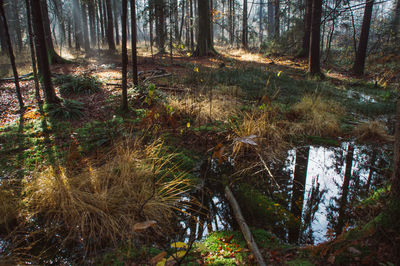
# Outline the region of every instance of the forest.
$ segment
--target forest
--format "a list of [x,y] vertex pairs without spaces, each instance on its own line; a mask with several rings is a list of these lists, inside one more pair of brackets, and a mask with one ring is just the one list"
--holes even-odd
[[400,16],[400,0],[52,0],[0,0],[0,265],[283,265],[400,265]]

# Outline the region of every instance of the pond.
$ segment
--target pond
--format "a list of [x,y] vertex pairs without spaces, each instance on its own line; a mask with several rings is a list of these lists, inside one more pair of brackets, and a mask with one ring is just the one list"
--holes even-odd
[[[390,157],[390,147],[380,146],[359,145],[351,142],[344,142],[335,147],[317,146],[302,146],[287,151],[286,159],[269,165],[275,180],[266,177],[250,184],[235,184],[232,188],[248,224],[255,227],[263,228],[270,231],[286,242],[300,244],[314,244],[322,242],[331,237],[339,234],[348,227],[353,226],[355,215],[351,212],[353,204],[369,195],[375,189],[384,186],[389,177]],[[200,177],[204,181],[194,195],[204,207],[187,208],[201,211],[201,215],[192,214],[196,217],[195,222],[183,219],[181,223],[186,240],[204,238],[210,231],[238,229],[224,196],[222,187],[217,183],[222,175],[229,175],[231,170],[209,168],[208,173],[203,170],[199,169]]]

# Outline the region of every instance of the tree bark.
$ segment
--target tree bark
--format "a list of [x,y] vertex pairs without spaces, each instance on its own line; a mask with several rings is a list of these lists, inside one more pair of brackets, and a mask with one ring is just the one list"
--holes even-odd
[[275,26],[274,23],[275,23],[274,14],[274,7],[273,0],[268,0],[267,6],[268,18],[268,25],[267,29],[268,33],[268,37],[270,40],[273,39]]
[[322,0],[312,0],[312,7],[311,38],[310,42],[309,61],[309,66],[308,70],[311,75],[321,75],[320,64],[320,32],[321,18]]
[[258,264],[258,265],[262,266],[266,265],[252,234],[241,212],[239,205],[236,200],[232,192],[227,185],[225,188],[225,195],[231,206],[236,220],[240,227],[247,244],[252,251],[253,254]]
[[275,0],[275,4],[274,11],[275,9],[274,18],[274,37],[277,38],[280,36],[280,0]]
[[96,25],[95,6],[93,1],[89,1],[88,4],[88,14],[89,20],[90,38],[90,42],[92,47],[95,47],[96,45],[97,40],[96,39]]
[[29,0],[25,0],[26,9],[27,17],[27,23],[28,29],[29,41],[31,56],[33,74],[34,78],[35,88],[35,95],[38,105],[40,105],[41,104],[40,89],[38,77],[36,62],[36,55],[34,45],[34,39],[32,30],[31,13],[31,9],[30,5]]
[[113,5],[114,19],[115,36],[115,40],[117,46],[118,44],[119,46],[120,42],[119,28],[118,21],[118,17],[120,16],[119,9],[114,1],[112,5]]
[[35,38],[35,46],[37,55],[39,70],[39,75],[44,91],[46,103],[51,104],[56,104],[60,102],[59,98],[56,95],[52,83],[51,79],[51,75],[47,50],[43,22],[42,20],[41,5],[40,1],[36,0],[30,0],[32,11],[32,17],[33,27]]
[[11,42],[9,31],[5,14],[3,4],[3,0],[0,0],[0,18],[2,21],[1,25],[2,24],[4,29],[8,50],[9,57],[13,72],[17,98],[19,103],[20,109],[23,110],[24,108],[24,104],[21,93],[19,82],[19,77],[18,72],[16,67],[15,58],[12,45]]
[[104,0],[106,1],[107,15],[107,34],[106,34],[109,50],[111,52],[115,52],[116,50],[116,48],[114,40],[114,32],[112,8],[111,4],[111,0]]
[[88,29],[88,21],[87,17],[86,4],[82,2],[81,5],[82,22],[83,28],[84,46],[85,51],[87,54],[90,50],[89,34]]
[[131,14],[131,28],[132,36],[131,40],[132,52],[132,61],[133,81],[135,86],[138,86],[138,76],[137,63],[138,65],[137,56],[137,33],[136,14],[136,0],[130,0]]
[[19,9],[19,5],[18,7],[19,1],[15,0],[14,0],[12,1],[11,2],[11,7],[14,14],[13,13],[14,21],[14,29],[17,45],[19,53],[20,52],[21,52],[23,47],[22,36],[22,32],[20,20]]
[[128,64],[127,43],[127,8],[128,10],[127,0],[122,0],[122,53],[122,108],[120,108],[124,111],[128,111],[127,90],[127,70]]
[[79,0],[73,0],[72,5],[73,14],[74,18],[74,22],[75,40],[75,46],[76,50],[80,50],[81,46],[82,45],[83,45],[82,23],[82,14],[80,8]]
[[303,22],[304,20],[304,32],[302,44],[302,49],[297,57],[301,58],[305,58],[309,55],[310,43],[311,24],[312,14],[312,5],[313,1],[311,0],[304,0],[306,1],[306,5],[304,17]]
[[260,47],[263,43],[263,34],[264,30],[263,26],[264,20],[264,4],[263,0],[260,0],[259,15],[259,37]]
[[242,34],[242,48],[244,49],[248,49],[248,27],[247,22],[248,24],[247,11],[247,0],[243,0],[243,11]]
[[[43,18],[42,20],[44,29],[46,45],[47,47],[47,51],[50,64],[58,64],[65,63],[66,60],[59,56],[55,50],[53,44],[49,18],[48,14],[48,10],[47,1],[45,0],[37,0],[41,2],[41,14]],[[33,6],[32,4],[32,8],[33,10]]]
[[105,34],[104,17],[102,7],[102,0],[98,0],[98,7],[100,23],[101,33],[101,39],[103,45],[104,43]]
[[210,24],[211,24],[210,17],[210,11],[209,0],[203,1],[198,1],[198,15],[199,19],[198,28],[198,35],[197,46],[196,50],[194,54],[196,56],[208,56],[215,55],[216,53],[213,47]]
[[160,55],[161,54],[165,53],[165,41],[166,37],[165,24],[165,4],[164,0],[154,0],[155,2],[154,6],[155,10],[155,16],[156,36],[156,43],[159,50]]
[[367,50],[369,32],[370,28],[372,12],[373,8],[374,0],[366,0],[366,4],[365,7],[363,20],[360,37],[359,43],[353,68],[352,70],[355,75],[360,76],[364,74],[365,62]]
[[3,54],[7,53],[8,48],[6,47],[8,46],[6,40],[6,35],[4,31],[4,26],[1,18],[0,20],[0,42],[1,54]]

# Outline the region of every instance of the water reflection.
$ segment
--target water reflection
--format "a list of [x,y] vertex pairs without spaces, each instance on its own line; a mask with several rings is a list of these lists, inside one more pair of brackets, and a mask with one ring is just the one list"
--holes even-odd
[[352,143],[344,143],[339,147],[328,147],[316,146],[302,147],[289,151],[280,175],[281,179],[292,184],[292,192],[288,200],[291,212],[297,217],[301,217],[301,227],[289,228],[288,237],[289,242],[296,243],[317,243],[325,240],[328,234],[338,235],[342,232],[345,226],[350,226],[354,223],[350,212],[353,203],[368,195],[369,191],[382,185],[385,181],[384,169],[390,166],[386,150],[381,147],[374,148],[364,145],[356,145]]

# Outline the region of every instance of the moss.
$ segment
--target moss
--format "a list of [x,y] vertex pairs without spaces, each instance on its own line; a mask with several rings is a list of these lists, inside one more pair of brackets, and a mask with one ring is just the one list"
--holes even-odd
[[307,260],[303,259],[297,259],[290,261],[286,262],[287,265],[290,266],[310,266],[314,265],[314,264]]

